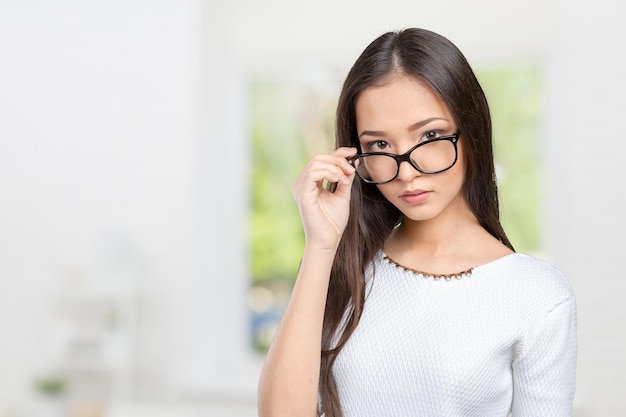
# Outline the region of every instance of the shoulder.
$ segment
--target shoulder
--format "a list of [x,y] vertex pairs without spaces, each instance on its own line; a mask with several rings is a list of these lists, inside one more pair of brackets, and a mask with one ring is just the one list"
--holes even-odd
[[575,297],[568,278],[550,262],[525,253],[513,253],[496,262],[498,272],[498,278],[514,294],[518,301],[528,309],[534,310],[540,316],[546,315],[556,307],[569,301],[574,302]]
[[574,296],[568,279],[563,273],[552,264],[547,261],[525,253],[516,253],[511,255],[511,272],[514,277],[523,281],[529,287],[548,292],[565,297]]

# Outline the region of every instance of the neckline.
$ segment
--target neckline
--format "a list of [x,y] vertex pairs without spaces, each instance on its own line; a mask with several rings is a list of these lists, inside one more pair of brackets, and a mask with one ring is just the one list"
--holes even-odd
[[453,279],[458,280],[464,277],[469,277],[475,272],[509,258],[519,256],[524,254],[517,252],[513,252],[484,263],[459,272],[447,274],[433,273],[422,271],[402,265],[391,258],[382,250],[380,251],[381,259],[391,265],[410,273],[420,276],[427,279],[432,278],[435,280],[439,280],[443,278],[445,281],[449,281]]
[[401,264],[397,262],[383,253],[383,260],[396,267],[423,277],[426,278],[434,278],[436,281],[442,278],[447,281],[451,280],[452,278],[459,279],[471,276],[474,268],[470,268],[459,272],[448,274],[432,273],[419,270],[408,267]]

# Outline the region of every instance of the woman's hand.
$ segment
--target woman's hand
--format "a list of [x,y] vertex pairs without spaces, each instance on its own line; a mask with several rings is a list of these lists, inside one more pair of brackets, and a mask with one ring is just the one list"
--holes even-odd
[[[329,154],[319,154],[313,157],[305,167],[293,186],[292,191],[297,203],[307,240],[307,244],[314,245],[320,249],[333,249],[337,247],[346,226],[349,215],[349,207],[351,187],[355,177],[355,168],[348,162],[347,158],[356,154],[356,148],[340,148]],[[327,191],[323,186],[324,180],[338,184],[334,192]]]

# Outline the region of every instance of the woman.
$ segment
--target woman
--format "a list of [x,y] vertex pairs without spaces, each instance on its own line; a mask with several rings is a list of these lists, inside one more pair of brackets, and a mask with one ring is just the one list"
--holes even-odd
[[[306,241],[301,266],[290,301],[266,359],[259,386],[259,416],[314,416],[323,414],[327,417],[408,416],[570,416],[574,390],[576,351],[576,302],[566,278],[546,262],[514,251],[500,224],[491,139],[490,113],[484,94],[464,55],[444,37],[421,28],[383,34],[365,49],[350,71],[342,88],[337,111],[336,151],[312,158],[292,188],[304,226]],[[325,187],[328,182],[336,183],[336,190]]]

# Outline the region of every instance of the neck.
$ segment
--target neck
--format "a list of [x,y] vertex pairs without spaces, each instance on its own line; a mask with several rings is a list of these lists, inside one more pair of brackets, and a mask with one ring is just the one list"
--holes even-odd
[[386,246],[394,252],[417,252],[430,257],[444,256],[466,250],[476,243],[476,236],[485,233],[478,221],[467,205],[463,202],[457,210],[450,210],[430,220],[416,221],[404,218],[400,226],[392,233]]
[[456,273],[491,261],[511,253],[510,249],[504,245],[483,228],[466,203],[463,200],[460,204],[452,206],[432,219],[418,221],[404,218],[401,224],[391,235],[385,244],[384,251],[391,259],[399,264],[416,270],[434,272],[441,274]]

